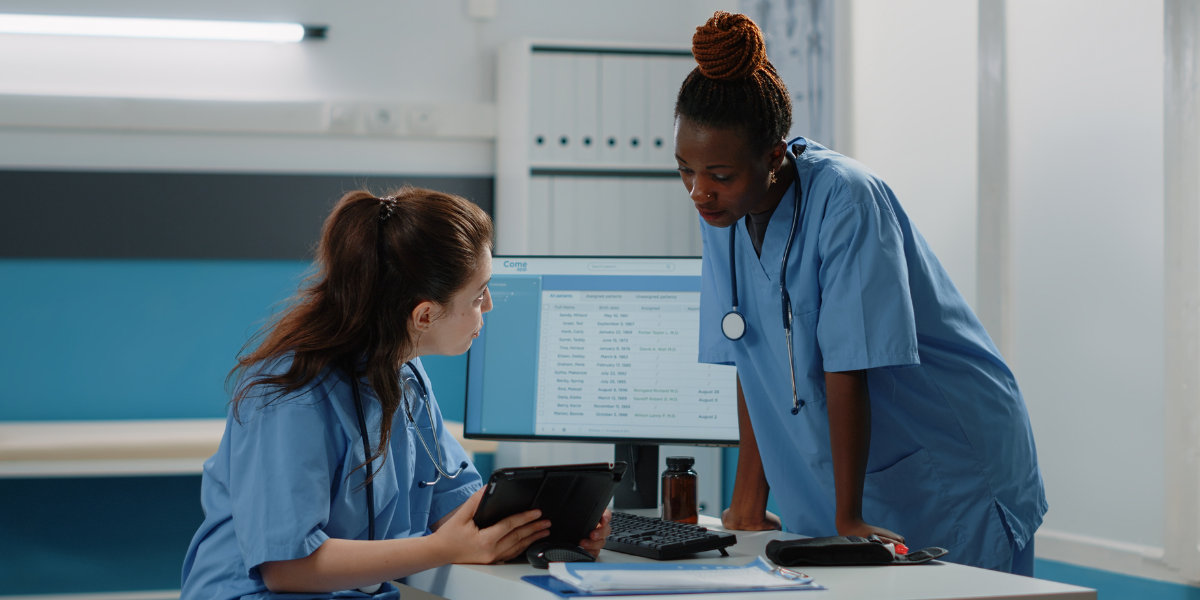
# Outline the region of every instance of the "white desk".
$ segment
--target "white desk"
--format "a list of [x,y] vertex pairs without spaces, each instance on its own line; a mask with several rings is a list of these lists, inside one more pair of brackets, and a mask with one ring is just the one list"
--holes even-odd
[[[782,598],[809,600],[942,600],[956,599],[1096,600],[1097,596],[1094,590],[1053,582],[1006,574],[948,563],[936,562],[923,565],[879,567],[831,567],[798,569],[814,577],[815,582],[829,588],[825,591],[685,595],[681,596],[624,596],[619,598],[722,600],[768,600]],[[408,578],[408,586],[453,600],[519,600],[558,599],[554,595],[522,581],[521,576],[548,574],[524,564],[486,565],[451,565],[423,572]],[[701,554],[692,562],[743,564],[764,553],[766,543],[772,539],[790,539],[801,537],[780,532],[736,532],[738,543],[728,549],[730,556],[726,559],[714,551]],[[654,562],[650,559],[605,550],[601,552],[600,562]],[[702,516],[702,524],[712,529],[720,529],[718,520]]]

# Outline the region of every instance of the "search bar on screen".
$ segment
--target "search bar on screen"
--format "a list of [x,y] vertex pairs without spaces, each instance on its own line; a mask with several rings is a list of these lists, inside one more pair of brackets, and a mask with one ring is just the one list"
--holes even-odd
[[675,264],[671,262],[652,262],[630,261],[605,261],[601,262],[590,262],[587,266],[588,270],[594,272],[614,272],[625,271],[648,272],[673,272],[675,269]]

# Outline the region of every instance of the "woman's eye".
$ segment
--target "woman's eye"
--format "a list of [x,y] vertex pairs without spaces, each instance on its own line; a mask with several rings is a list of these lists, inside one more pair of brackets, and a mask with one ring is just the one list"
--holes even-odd
[[685,167],[678,167],[677,170],[678,172],[686,174],[687,173],[691,173],[691,170]]
[[730,180],[732,176],[726,175],[713,175],[712,177],[715,181],[722,182],[726,182]]

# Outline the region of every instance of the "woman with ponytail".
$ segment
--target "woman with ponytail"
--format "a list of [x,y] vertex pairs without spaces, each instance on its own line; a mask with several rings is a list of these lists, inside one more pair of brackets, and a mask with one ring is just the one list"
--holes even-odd
[[[287,598],[400,597],[397,588],[385,582],[448,563],[491,563],[514,558],[549,531],[537,511],[523,512],[481,531],[471,519],[482,495],[481,480],[458,443],[447,432],[419,355],[466,353],[482,326],[482,315],[493,307],[489,291],[492,227],[488,214],[462,198],[418,188],[405,188],[382,199],[362,190],[343,195],[326,221],[317,252],[317,269],[288,308],[249,345],[231,376],[237,379],[220,450],[204,464],[201,499],[206,518],[188,549],[183,568],[183,599]],[[580,544],[597,555],[608,532],[606,523]]]
[[[718,12],[694,34],[693,51],[699,66],[684,80],[677,99],[675,147],[680,174],[700,217],[703,241],[700,361],[737,366],[740,448],[733,500],[722,521],[730,529],[779,529],[812,536],[873,534],[918,549],[935,545],[950,550],[945,560],[1027,575],[1033,573],[1033,536],[1047,507],[1026,406],[1014,377],[1000,353],[888,186],[864,165],[804,138],[786,139],[791,126],[791,97],[766,55],[761,31],[745,16]],[[769,491],[773,491],[783,520],[765,510]]]

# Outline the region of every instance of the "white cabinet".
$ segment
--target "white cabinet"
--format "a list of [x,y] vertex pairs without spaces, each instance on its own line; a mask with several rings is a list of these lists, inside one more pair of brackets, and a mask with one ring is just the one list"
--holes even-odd
[[498,57],[498,109],[495,219],[497,228],[497,252],[503,254],[598,255],[700,255],[699,221],[675,170],[672,133],[675,96],[683,80],[696,65],[688,49],[673,47],[643,47],[615,44],[540,43],[526,40],[503,45]]

